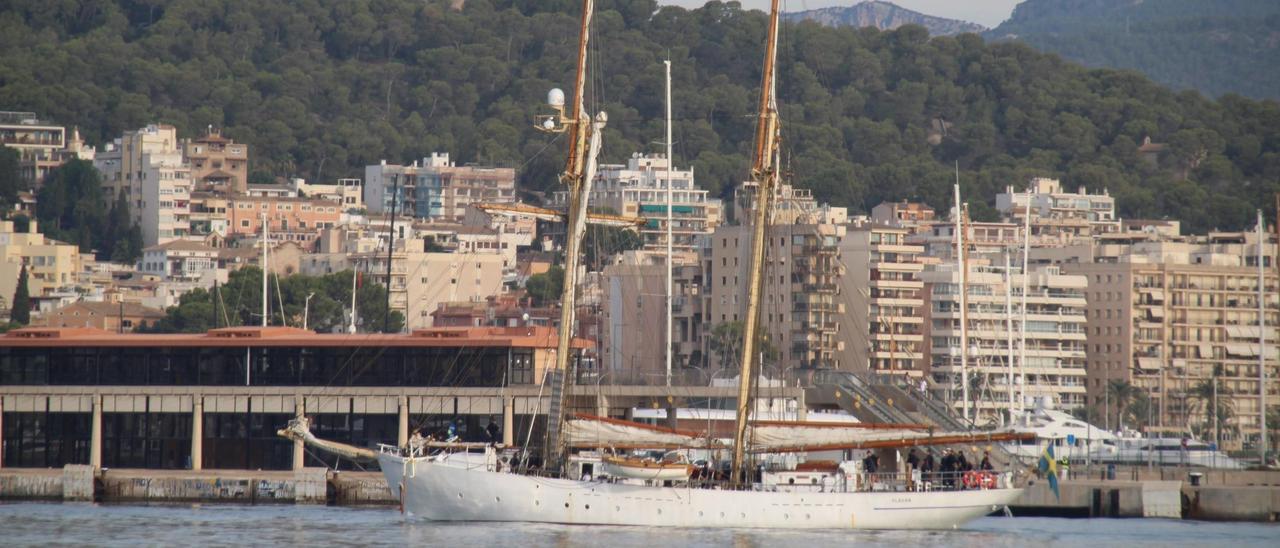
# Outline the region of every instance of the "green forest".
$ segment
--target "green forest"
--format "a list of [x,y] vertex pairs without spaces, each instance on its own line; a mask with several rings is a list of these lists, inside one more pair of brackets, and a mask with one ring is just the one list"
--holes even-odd
[[1053,52],[1086,65],[1138,70],[1157,81],[1179,89],[1196,89],[1213,97],[1232,92],[1252,97],[1280,99],[1280,43],[1275,32],[1280,28],[1280,3],[1273,0],[1161,0],[1157,2],[1118,2],[1114,0],[1027,0],[1018,6],[1009,20],[984,35],[990,38],[1015,38],[1044,51]]
[[[457,162],[517,167],[520,187],[529,197],[556,184],[564,142],[531,129],[550,87],[570,87],[577,30],[578,0],[356,0],[340,2],[263,0],[250,3],[225,0],[11,0],[0,19],[0,105],[78,127],[89,141],[99,142],[154,121],[175,124],[186,137],[220,125],[224,135],[252,145],[255,176],[298,176],[320,180],[360,175],[366,164],[410,161],[434,151],[449,152]],[[918,25],[891,31],[827,28],[804,22],[785,25],[781,33],[778,87],[787,171],[795,185],[813,189],[816,197],[861,213],[884,200],[917,199],[946,211],[956,163],[976,219],[992,219],[995,194],[1032,176],[1061,177],[1068,188],[1108,189],[1126,218],[1180,218],[1188,231],[1250,227],[1255,209],[1280,189],[1280,104],[1227,95],[1213,101],[1195,92],[1174,92],[1133,72],[1086,69],[1018,43],[987,43],[977,35],[932,38]],[[725,198],[746,174],[766,22],[765,13],[743,10],[736,2],[710,2],[700,9],[659,6],[652,0],[600,0],[595,18],[589,108],[609,112],[603,162],[620,162],[636,151],[658,151],[663,131],[662,59],[673,60],[676,163],[694,166],[698,183]],[[1135,149],[1146,136],[1169,145],[1155,166],[1141,159]]]

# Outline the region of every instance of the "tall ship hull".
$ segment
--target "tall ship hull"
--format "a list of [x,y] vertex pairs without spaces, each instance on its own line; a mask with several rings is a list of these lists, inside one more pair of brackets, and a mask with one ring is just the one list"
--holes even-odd
[[484,467],[433,462],[430,458],[409,458],[385,453],[378,458],[393,495],[401,499],[406,514],[437,521],[511,521],[592,525],[814,529],[943,529],[956,527],[1009,505],[1020,496],[1022,489],[1006,488],[961,491],[863,492],[797,492],[711,489],[692,487],[664,487],[595,481],[579,481],[490,471]]

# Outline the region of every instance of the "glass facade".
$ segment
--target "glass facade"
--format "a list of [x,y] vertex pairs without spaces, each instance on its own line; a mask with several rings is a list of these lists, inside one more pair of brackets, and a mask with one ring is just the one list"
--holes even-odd
[[160,347],[81,347],[27,348],[0,347],[0,385],[83,385],[244,386],[401,386],[494,387],[510,384],[525,384],[534,382],[530,369],[532,350],[494,347],[453,348],[417,347],[223,347],[208,348]]
[[205,412],[203,418],[202,466],[207,469],[239,469],[288,470],[292,468],[292,458],[293,442],[277,436],[275,432],[293,418],[292,413],[213,413]]
[[5,467],[60,468],[68,464],[88,464],[92,413],[30,412],[18,412],[6,411],[3,415],[3,461]]
[[[190,467],[191,442],[191,417],[189,413],[102,413],[102,466],[110,468],[186,469]],[[88,439],[89,429],[80,432]]]

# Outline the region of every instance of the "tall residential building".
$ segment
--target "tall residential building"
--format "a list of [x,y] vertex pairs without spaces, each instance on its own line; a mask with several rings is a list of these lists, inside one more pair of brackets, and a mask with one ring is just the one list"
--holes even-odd
[[431,218],[459,222],[463,219],[468,205],[475,203],[511,203],[515,201],[515,169],[468,166],[459,167],[450,161],[447,153],[432,153],[432,155],[410,165],[387,164],[384,159],[379,165],[366,166],[363,200],[370,213],[390,213],[394,202],[396,212],[420,218]]
[[134,222],[140,224],[145,245],[150,246],[186,237],[190,234],[190,205],[192,186],[190,168],[184,161],[173,125],[154,125],[128,132],[107,145],[94,159],[94,165],[102,174],[105,186],[113,197],[123,192],[130,204]]
[[[841,289],[842,300],[848,303],[840,325],[839,338],[845,342],[842,364],[847,368],[884,374],[900,374],[915,377],[923,376],[923,359],[925,348],[923,334],[924,313],[923,284],[920,275],[924,268],[919,256],[924,252],[923,246],[906,243],[911,230],[863,220],[854,222],[849,226],[839,247],[842,267],[835,281]],[[814,276],[813,282],[822,280]]]
[[19,154],[19,164],[20,176],[31,188],[37,188],[49,172],[71,159],[93,160],[95,150],[86,146],[80,136],[78,129],[73,128],[70,139],[66,137],[66,128],[39,120],[35,113],[0,111],[0,146],[15,149]]
[[[696,187],[693,170],[669,169],[670,164],[663,154],[643,155],[637,152],[624,164],[606,164],[599,167],[588,202],[595,208],[607,208],[620,215],[645,218],[647,222],[639,231],[646,249],[658,251],[666,249],[667,177],[671,177],[672,226],[673,246],[677,251],[693,251],[697,243],[697,238],[711,233],[723,221],[723,208],[719,199],[709,197],[707,191]],[[553,207],[567,208],[567,192],[559,191],[553,194]]]
[[1046,178],[1033,178],[1029,184],[1029,193],[1025,190],[1020,192],[1012,186],[1007,187],[1005,192],[997,195],[996,202],[997,210],[1006,218],[1021,226],[1029,208],[1031,214],[1031,234],[1033,239],[1042,243],[1069,243],[1082,240],[1086,241],[1092,236],[1120,231],[1120,224],[1115,214],[1115,199],[1105,191],[1101,194],[1091,194],[1083,187],[1074,193],[1064,191],[1059,180]]
[[[967,333],[961,336],[960,271],[955,264],[943,263],[922,272],[928,306],[925,325],[930,373],[942,396],[958,413],[964,409],[962,370],[969,373],[970,412],[979,424],[995,422],[1012,406],[1029,405],[1029,401],[1049,399],[1058,407],[1069,409],[1086,404],[1086,277],[1064,274],[1054,265],[1031,270],[1027,278],[1026,311],[1022,309],[1023,272],[1015,267],[1009,273],[976,260],[969,265],[966,280]],[[1026,317],[1025,349],[1021,346],[1023,313]],[[1010,399],[1010,374],[1013,378],[1014,397]],[[1014,321],[1009,325],[1010,309]]]
[[183,140],[182,146],[185,157],[191,168],[193,181],[197,188],[203,190],[214,190],[226,193],[245,193],[248,187],[249,146],[245,144],[235,142],[222,136],[220,130],[210,126],[205,136],[190,140]]
[[[1216,381],[1219,397],[1230,402],[1231,413],[1222,430],[1222,444],[1237,449],[1259,436],[1259,382],[1258,265],[1257,238],[1253,232],[1219,233],[1193,237],[1175,236],[1149,231],[1144,236],[1100,241],[1085,254],[1064,260],[1062,269],[1089,278],[1089,404],[1109,411],[1106,421],[1116,428],[1117,405],[1106,392],[1110,381],[1129,382],[1150,397],[1149,417],[1134,417],[1152,430],[1177,437],[1190,431],[1206,439],[1213,437],[1207,411],[1213,405],[1203,397]],[[1263,250],[1268,394],[1280,394],[1280,357],[1276,353],[1280,308],[1276,290],[1274,240],[1269,237]],[[1270,406],[1280,406],[1280,397],[1271,396]]]
[[[846,227],[841,224],[780,224],[771,226],[767,232],[764,289],[761,299],[761,331],[767,336],[769,345],[778,352],[775,359],[766,358],[765,368],[774,368],[769,374],[778,375],[788,368],[813,367],[839,367],[838,354],[844,349],[837,335],[839,324],[846,310],[841,298],[839,249]],[[711,297],[708,307],[709,322],[703,327],[709,341],[715,338],[718,326],[739,323],[745,321],[751,233],[751,226],[721,226],[712,236],[705,278]],[[740,357],[716,353],[715,344],[709,344],[710,364],[715,367],[736,368]]]

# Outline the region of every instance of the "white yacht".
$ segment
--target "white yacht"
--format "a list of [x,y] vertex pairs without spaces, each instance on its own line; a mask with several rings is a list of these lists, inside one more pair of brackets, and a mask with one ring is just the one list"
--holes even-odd
[[1166,438],[1119,437],[1102,443],[1090,453],[1090,458],[1095,462],[1125,464],[1148,464],[1168,466],[1188,466],[1221,469],[1246,469],[1245,464],[1228,456],[1208,443],[1194,438]]
[[1046,447],[1053,444],[1055,456],[1077,463],[1185,466],[1226,469],[1245,469],[1245,465],[1205,442],[1191,437],[1181,438],[1146,438],[1135,432],[1129,432],[1119,435],[1042,404],[1016,417],[1013,424],[1005,429],[1010,432],[1034,433],[1036,438],[1003,444],[1006,449],[1025,463],[1033,462],[1043,455]]
[[1052,445],[1056,456],[1060,458],[1085,460],[1090,453],[1103,447],[1104,443],[1116,441],[1118,437],[1110,432],[1074,417],[1069,414],[1044,405],[1040,405],[1015,417],[1013,423],[1004,430],[1011,432],[1034,433],[1036,438],[1003,444],[1005,448],[1012,454],[1025,462],[1035,461],[1043,455],[1047,446]]

